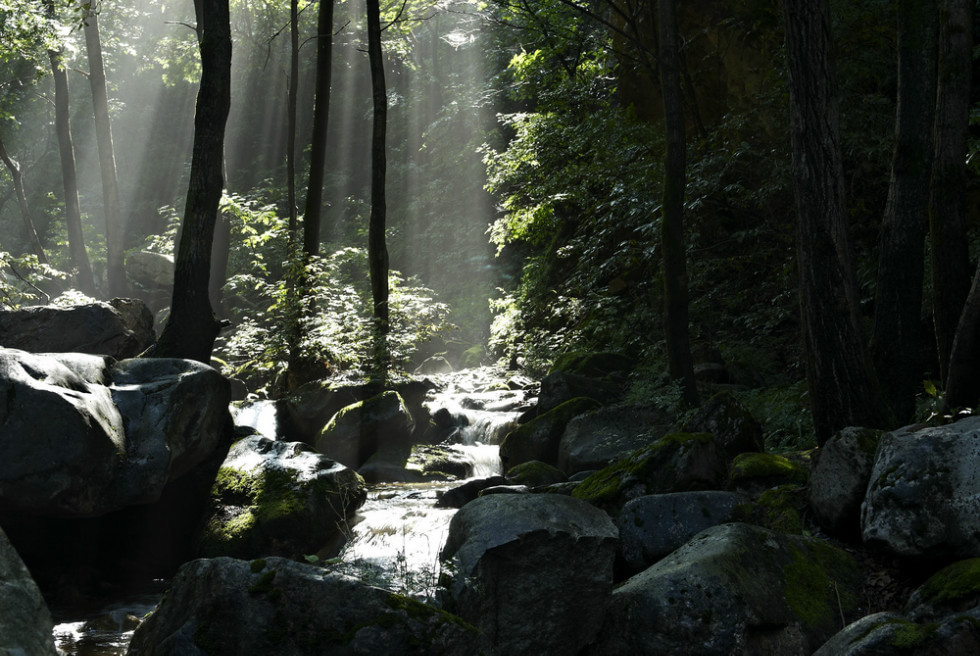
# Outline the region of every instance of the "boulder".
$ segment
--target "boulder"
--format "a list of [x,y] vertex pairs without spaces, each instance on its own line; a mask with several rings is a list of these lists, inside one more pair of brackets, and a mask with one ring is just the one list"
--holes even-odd
[[206,556],[256,557],[262,555],[282,555],[294,557],[317,552],[340,532],[340,524],[364,502],[366,493],[363,479],[354,471],[318,453],[303,443],[274,441],[255,434],[233,444],[213,485],[211,513],[201,539],[201,553]]
[[817,522],[827,531],[849,537],[860,533],[860,510],[869,482],[875,454],[882,431],[856,427],[848,427],[834,435],[822,445],[813,461],[808,489],[808,503]]
[[48,608],[38,588],[18,554],[8,540],[2,529],[0,529],[0,653],[12,656],[56,656],[57,652],[52,636],[53,624]]
[[375,452],[384,446],[410,444],[415,422],[399,393],[389,390],[379,395],[345,407],[338,411],[317,437],[316,448],[319,452],[352,468],[357,469]]
[[885,434],[879,443],[861,515],[862,534],[864,541],[882,545],[894,553],[905,556],[927,555],[965,558],[980,556],[980,417],[970,417],[945,426],[926,428],[910,426]]
[[724,523],[734,521],[746,499],[740,495],[731,492],[717,491],[694,491],[642,496],[632,500],[624,506],[616,521],[620,536],[620,560],[625,570],[632,574],[643,570],[680,547],[702,530]]
[[734,523],[711,527],[659,562],[624,582],[614,591],[605,622],[592,653],[605,656],[647,654],[665,656],[753,654],[807,655],[813,652],[840,628],[841,616],[853,616],[858,609],[860,574],[856,561],[847,553],[816,539],[783,535],[756,526]]
[[969,612],[948,617],[938,622],[919,624],[893,612],[880,612],[862,618],[850,624],[831,638],[815,652],[812,656],[887,656],[907,654],[918,656],[973,656],[980,652],[980,608]]
[[761,490],[783,485],[803,485],[808,481],[809,469],[803,456],[789,457],[780,454],[747,452],[739,454],[732,462],[729,477],[729,486],[734,489]]
[[574,398],[585,397],[591,398],[603,404],[615,401],[621,396],[622,390],[619,384],[605,380],[561,371],[556,371],[547,375],[541,382],[541,388],[538,400],[538,413],[544,413]]
[[569,474],[590,469],[600,469],[632,452],[660,439],[671,431],[673,420],[663,411],[651,404],[619,404],[598,409],[574,418],[568,425],[560,440],[557,461],[558,467]]
[[462,507],[451,520],[448,537],[441,555],[452,609],[483,631],[498,653],[518,655],[575,654],[592,641],[598,631],[612,589],[617,530],[607,514],[577,499],[558,495],[500,494],[481,497]]
[[597,408],[601,405],[592,398],[581,397],[567,401],[519,426],[505,436],[500,445],[500,458],[505,468],[510,468],[531,461],[542,461],[554,465],[558,460],[559,444],[569,422],[577,416]]
[[343,654],[373,656],[380,654],[426,655],[431,654],[468,656],[480,652],[481,640],[477,630],[452,615],[406,597],[366,585],[356,579],[313,566],[279,558],[245,561],[226,558],[194,560],[181,568],[164,600],[136,631],[127,653],[132,656],[305,656],[309,654]]
[[530,487],[537,487],[566,482],[567,478],[563,472],[552,465],[539,461],[528,461],[512,468],[506,472],[506,479],[514,485],[526,485]]
[[210,367],[184,359],[123,360],[112,365],[107,357],[81,354],[33,354],[0,347],[0,394],[6,401],[0,405],[0,510],[40,515],[82,517],[100,515],[132,505],[157,501],[165,485],[207,458],[222,444],[230,429],[227,381]]
[[762,428],[747,409],[730,392],[722,392],[711,397],[699,407],[696,415],[682,428],[686,432],[705,432],[714,434],[723,446],[729,459],[734,459],[739,453],[763,451],[764,446]]
[[150,312],[142,302],[129,299],[114,299],[113,303],[95,302],[68,307],[50,306],[34,306],[11,310],[0,310],[0,346],[36,353],[63,352],[75,352],[109,356],[118,360],[138,355],[155,341]]
[[437,507],[460,508],[477,498],[482,490],[495,486],[508,485],[508,480],[502,476],[493,476],[485,478],[474,479],[438,494],[436,505]]
[[910,619],[917,622],[932,622],[944,617],[980,608],[980,558],[972,558],[953,563],[940,570],[913,592],[908,601],[905,610]]
[[160,290],[168,290],[172,288],[174,279],[174,258],[170,255],[147,251],[134,251],[126,255],[126,272],[129,279],[144,288],[151,291]]
[[582,481],[573,492],[574,497],[612,508],[620,508],[630,500],[644,495],[686,491],[720,489],[726,472],[726,463],[723,450],[713,435],[677,433],[667,436],[594,473]]

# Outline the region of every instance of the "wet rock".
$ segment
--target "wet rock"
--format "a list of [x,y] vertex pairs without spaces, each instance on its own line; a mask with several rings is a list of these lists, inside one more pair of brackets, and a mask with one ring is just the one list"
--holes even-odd
[[439,507],[460,508],[479,497],[480,491],[489,487],[508,484],[508,480],[502,476],[493,476],[485,478],[470,480],[463,484],[439,494],[436,506]]
[[208,556],[254,557],[264,555],[282,555],[297,557],[317,551],[340,532],[338,524],[359,508],[367,496],[363,479],[354,471],[317,453],[303,443],[274,441],[261,436],[250,436],[234,444],[218,473],[213,487],[211,513],[201,540],[201,554]]
[[599,407],[600,403],[590,398],[580,397],[566,402],[540,415],[510,432],[504,438],[500,446],[500,458],[506,469],[531,461],[541,461],[554,465],[558,460],[559,444],[568,424],[576,417]]
[[726,472],[726,463],[723,450],[712,435],[679,433],[666,436],[593,474],[581,482],[573,493],[575,497],[607,507],[620,508],[630,500],[644,495],[686,491],[720,489]]
[[655,563],[684,544],[701,531],[720,524],[734,521],[746,499],[735,493],[719,491],[695,491],[643,496],[632,500],[625,505],[616,521],[620,534],[620,559],[625,569],[631,573],[636,573]]
[[815,539],[787,536],[746,524],[726,524],[707,529],[670,555],[625,582],[614,591],[605,622],[592,653],[612,656],[646,654],[665,656],[752,654],[810,654],[839,629],[841,615],[854,616],[859,600],[860,575],[856,562],[846,553]]
[[729,392],[722,392],[711,397],[700,406],[695,417],[684,426],[684,432],[705,432],[714,434],[723,446],[727,455],[731,459],[741,453],[762,451],[764,446],[761,426],[741,403]]
[[48,608],[38,588],[20,557],[8,540],[2,529],[0,529],[0,653],[12,656],[53,656],[57,654],[52,636],[53,624]]
[[814,460],[810,476],[808,500],[815,519],[825,529],[833,533],[849,536],[860,534],[860,511],[870,478],[876,449],[882,432],[877,430],[854,427],[848,427],[834,435],[822,445]]
[[444,572],[450,572],[449,595],[460,616],[481,629],[500,654],[576,654],[592,640],[598,630],[612,587],[617,531],[607,514],[579,500],[557,495],[509,494],[484,496],[464,506],[451,520],[449,535],[442,553]]
[[96,302],[68,307],[48,306],[35,306],[12,310],[0,310],[0,346],[36,353],[75,352],[109,356],[118,360],[136,356],[155,342],[152,317],[143,302],[130,299],[114,299],[112,303]]
[[473,473],[475,466],[474,458],[467,452],[449,445],[416,445],[411,448],[411,454],[408,461],[408,468],[419,471],[426,480],[452,480],[469,478]]
[[466,656],[480,652],[481,638],[475,629],[448,613],[328,570],[279,558],[250,561],[218,558],[192,561],[180,569],[165,599],[137,630],[127,653],[131,656],[304,656],[315,653],[375,656],[379,654],[437,654]]
[[980,417],[970,417],[945,426],[928,428],[910,426],[885,434],[880,440],[861,516],[862,534],[865,541],[882,545],[897,554],[905,556],[928,555],[932,556],[973,557],[980,555]]
[[415,373],[421,375],[442,374],[453,372],[453,367],[446,358],[439,356],[432,356],[423,361],[419,366],[415,368]]
[[507,494],[527,494],[531,491],[529,487],[525,485],[500,485],[485,488],[479,492],[480,497],[492,495]]
[[317,437],[316,448],[319,452],[356,470],[375,452],[384,446],[404,445],[410,444],[415,422],[402,397],[395,391],[386,391],[379,395],[345,407],[338,411]]
[[227,381],[210,367],[184,359],[123,360],[114,364],[104,357],[80,354],[31,354],[11,349],[0,349],[0,391],[6,400],[0,409],[0,509],[38,515],[83,517],[100,515],[136,504],[151,503],[159,498],[165,485],[200,463],[223,444],[230,431]]
[[512,468],[506,472],[506,477],[511,483],[533,487],[565,482],[567,478],[562,471],[546,463],[539,461],[528,461]]
[[619,404],[598,409],[576,417],[570,421],[559,442],[557,462],[558,467],[569,474],[584,470],[600,469],[632,452],[660,439],[671,431],[673,421],[665,412],[650,404]]

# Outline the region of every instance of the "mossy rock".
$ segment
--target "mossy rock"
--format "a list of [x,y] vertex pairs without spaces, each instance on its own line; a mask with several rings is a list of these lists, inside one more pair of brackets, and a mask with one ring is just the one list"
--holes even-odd
[[477,344],[466,349],[460,356],[460,368],[465,369],[480,367],[486,359],[486,349],[483,345]]
[[323,454],[352,468],[357,469],[375,452],[384,446],[399,443],[405,444],[410,442],[415,426],[415,422],[401,394],[391,389],[370,398],[348,405],[337,412],[322,430],[316,440],[316,449]]
[[570,400],[538,416],[507,434],[500,445],[500,457],[505,467],[511,468],[522,463],[537,460],[554,465],[557,461],[560,440],[569,422],[575,417],[600,407],[600,403],[592,398],[579,397]]
[[614,373],[624,373],[631,370],[634,361],[622,354],[613,352],[599,352],[577,351],[562,354],[558,356],[548,373],[561,372],[596,378],[602,378]]
[[713,435],[706,433],[675,433],[664,437],[597,472],[584,479],[573,492],[574,497],[605,506],[619,509],[627,500],[643,495],[696,490],[717,489],[722,484],[726,464],[723,450]]
[[950,564],[932,576],[912,594],[905,611],[915,619],[934,619],[947,614],[965,611],[980,605],[980,558],[971,558]]
[[731,487],[743,487],[757,484],[767,487],[784,484],[802,485],[806,483],[809,475],[809,467],[802,463],[790,459],[783,455],[764,453],[741,453],[733,460],[729,477]]
[[547,463],[539,461],[529,461],[520,464],[507,471],[506,478],[513,484],[534,487],[566,482],[567,478],[561,470]]

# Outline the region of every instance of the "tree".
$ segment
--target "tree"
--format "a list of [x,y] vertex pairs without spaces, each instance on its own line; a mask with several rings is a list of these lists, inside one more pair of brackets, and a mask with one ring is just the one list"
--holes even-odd
[[790,84],[792,168],[798,222],[797,251],[801,319],[811,411],[818,442],[822,444],[837,430],[849,425],[884,427],[891,423],[881,398],[860,325],[854,268],[848,229],[835,83],[830,56],[830,21],[828,0],[784,0],[783,6]]
[[929,213],[933,279],[933,314],[941,376],[946,381],[951,373],[947,366],[950,361],[954,337],[966,297],[969,292],[969,262],[964,204],[966,185],[966,154],[969,117],[973,38],[972,34],[973,4],[970,0],[939,0],[940,24],[935,122],[935,151],[930,189],[930,208]]
[[290,0],[290,67],[288,81],[287,106],[287,137],[286,156],[287,198],[290,236],[291,244],[295,242],[298,224],[296,190],[296,168],[295,164],[296,144],[296,126],[298,105],[299,61],[298,0]]
[[[96,292],[94,278],[85,245],[82,228],[74,150],[71,130],[69,100],[70,94],[67,72],[63,63],[63,54],[61,49],[50,48],[48,52],[55,88],[55,123],[59,146],[65,202],[66,223],[71,260],[76,272],[76,282],[82,292],[93,296]],[[55,15],[54,0],[45,0],[48,14],[53,20]]]
[[176,260],[173,294],[169,318],[157,343],[149,354],[153,357],[173,357],[186,358],[208,363],[221,324],[216,318],[209,300],[208,285],[215,224],[223,186],[222,168],[224,132],[230,105],[232,43],[230,29],[228,0],[194,0],[202,71],[195,116],[195,129],[190,176]]
[[23,181],[23,174],[20,164],[10,156],[1,137],[0,138],[0,158],[9,171],[12,179],[20,210],[25,226],[25,231],[32,248],[40,263],[47,264],[48,260],[34,226],[29,207]]
[[313,128],[308,190],[303,218],[303,251],[308,256],[316,255],[319,250],[322,202],[322,193],[327,147],[327,132],[330,102],[334,0],[320,0],[317,27],[317,54]]
[[385,187],[386,169],[386,151],[387,97],[382,54],[379,0],[367,0],[367,21],[369,44],[369,55],[372,86],[373,108],[371,192],[371,207],[369,223],[368,252],[374,314],[379,332],[383,337],[389,331],[388,283],[388,255],[385,239],[386,209]]
[[92,92],[96,134],[100,165],[106,230],[108,291],[110,296],[124,296],[127,292],[126,277],[123,258],[124,244],[115,159],[109,112],[108,96],[97,10],[93,5],[88,5],[84,20],[84,32],[89,65],[89,79]]
[[665,284],[664,294],[665,328],[669,373],[672,379],[682,381],[685,399],[691,406],[699,405],[699,401],[689,340],[688,290],[684,228],[684,199],[686,180],[686,142],[679,60],[679,49],[674,0],[658,0],[661,86],[666,128],[666,149],[664,165],[662,207],[661,238]]
[[893,156],[888,198],[883,219],[871,346],[875,367],[886,398],[899,422],[909,420],[914,412],[914,396],[919,383],[919,336],[921,319],[925,237],[928,222],[929,184],[932,159],[932,132],[935,94],[936,4],[931,0],[900,0],[896,5],[897,19],[898,83],[896,121],[896,143]]

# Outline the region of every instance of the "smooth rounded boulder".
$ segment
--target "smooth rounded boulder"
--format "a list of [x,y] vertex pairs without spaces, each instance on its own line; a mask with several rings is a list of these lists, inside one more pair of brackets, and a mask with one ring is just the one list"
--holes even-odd
[[345,407],[338,411],[320,432],[316,440],[317,451],[356,470],[367,461],[370,456],[384,446],[409,444],[416,424],[400,394],[390,390],[370,398]]
[[611,591],[618,530],[606,513],[584,502],[561,495],[501,494],[480,497],[465,505],[451,520],[447,541],[441,555],[451,609],[481,630],[499,653],[513,655],[574,655],[592,641],[598,631]]
[[280,558],[246,561],[228,558],[200,559],[183,565],[165,598],[135,633],[127,654],[133,656],[306,656],[310,654],[338,654],[372,656],[383,654],[471,656],[480,652],[480,635],[475,629],[450,614],[414,600],[363,583],[355,579],[329,570]]
[[52,635],[53,626],[51,616],[38,588],[17,552],[9,542],[0,528],[0,654],[12,656],[53,656],[57,654]]
[[980,556],[980,417],[970,417],[945,426],[931,427],[910,426],[885,434],[880,440],[861,514],[863,541],[880,545],[901,556],[939,556],[967,558]]

